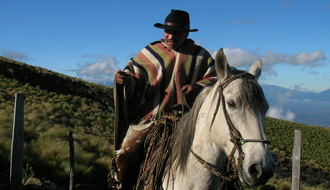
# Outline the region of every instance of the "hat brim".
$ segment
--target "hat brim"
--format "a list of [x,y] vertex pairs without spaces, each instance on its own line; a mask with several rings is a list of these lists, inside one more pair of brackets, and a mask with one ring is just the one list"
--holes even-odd
[[166,25],[160,23],[156,23],[155,25],[154,23],[154,27],[163,29],[174,30],[184,31],[195,32],[199,30],[197,29],[188,29],[176,26],[172,26]]

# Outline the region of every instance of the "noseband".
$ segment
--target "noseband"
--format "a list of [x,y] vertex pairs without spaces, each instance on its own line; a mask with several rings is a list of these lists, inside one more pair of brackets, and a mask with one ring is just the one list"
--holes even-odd
[[[218,89],[220,96],[217,102],[216,109],[214,113],[210,127],[211,128],[214,122],[217,113],[220,106],[220,102],[223,102],[222,107],[229,131],[230,135],[230,140],[234,145],[232,150],[229,156],[228,155],[227,169],[224,175],[216,171],[212,165],[208,163],[195,153],[191,150],[192,153],[201,164],[211,172],[215,175],[223,179],[220,189],[222,189],[223,185],[228,181],[232,181],[238,177],[238,171],[242,170],[242,165],[244,157],[244,153],[242,149],[242,145],[249,142],[255,142],[255,143],[259,142],[263,143],[270,144],[270,141],[261,139],[243,139],[241,134],[235,127],[232,122],[226,109],[225,99],[223,94],[223,90],[232,82],[237,79],[243,78],[256,80],[250,73],[243,73],[241,74],[235,75],[223,81],[218,87]],[[237,149],[238,153],[237,164],[236,164],[234,156]]]

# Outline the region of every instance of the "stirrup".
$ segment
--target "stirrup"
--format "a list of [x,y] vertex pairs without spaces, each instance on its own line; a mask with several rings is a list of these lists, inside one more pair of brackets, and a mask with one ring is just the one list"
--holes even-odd
[[115,160],[117,158],[117,154],[115,154],[115,156],[112,161],[111,164],[111,169],[109,174],[108,175],[107,184],[108,182],[108,188],[111,190],[117,190],[121,188],[121,185],[119,181],[118,180],[118,170]]

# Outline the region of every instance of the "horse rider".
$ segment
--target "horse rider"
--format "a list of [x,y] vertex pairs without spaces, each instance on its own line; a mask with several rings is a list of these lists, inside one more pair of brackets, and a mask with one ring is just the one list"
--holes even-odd
[[108,180],[110,187],[116,189],[132,189],[137,179],[139,168],[143,158],[143,154],[140,150],[143,145],[143,141],[152,123],[164,115],[170,115],[173,111],[173,106],[184,103],[183,94],[185,91],[187,104],[191,104],[199,92],[205,87],[214,83],[216,74],[214,67],[214,61],[209,52],[201,46],[195,44],[194,41],[188,38],[189,32],[195,32],[199,30],[190,28],[190,22],[189,15],[186,11],[178,10],[171,10],[163,24],[159,23],[153,24],[157,28],[164,29],[164,38],[149,44],[138,53],[136,57],[130,59],[124,70],[118,70],[115,76],[114,90],[115,100],[115,144],[116,154],[113,160]]

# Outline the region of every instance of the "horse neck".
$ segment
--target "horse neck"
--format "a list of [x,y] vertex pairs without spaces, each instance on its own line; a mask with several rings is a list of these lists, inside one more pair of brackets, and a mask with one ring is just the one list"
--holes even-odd
[[[213,112],[211,111],[214,106],[215,108],[216,100],[214,98],[217,92],[216,88],[214,88],[205,99],[201,107],[197,118],[196,125],[195,134],[191,149],[198,155],[206,161],[216,167],[216,169],[220,171],[224,168],[222,162],[226,159],[226,155],[223,149],[219,148],[213,141],[211,135],[210,121],[212,118]],[[227,132],[228,129],[223,129],[222,132],[223,133]],[[218,112],[222,112],[220,109]],[[223,126],[225,125],[220,125]]]
[[[206,125],[207,115],[209,105],[206,104],[201,106],[200,113],[197,118],[196,125],[195,133],[191,148],[192,151],[205,161],[212,165],[218,172],[223,172],[224,167],[222,162],[226,159],[224,152],[220,149],[211,141],[210,132],[210,128]],[[175,175],[176,187],[180,188],[181,187],[188,188],[186,187],[197,189],[215,189],[220,186],[221,179],[213,174],[202,165],[191,152],[187,160],[186,171],[182,174],[179,169]]]
[[[169,187],[175,187],[172,189],[189,189],[190,187],[194,189],[216,189],[219,185],[221,181],[219,177],[216,176],[204,167],[190,151],[192,151],[204,160],[213,166],[218,172],[223,172],[223,161],[227,158],[223,151],[216,146],[211,140],[210,127],[207,122],[208,118],[209,111],[212,103],[212,92],[214,97],[216,90],[211,90],[209,91],[203,91],[203,96],[198,99],[198,109],[197,118],[196,122],[193,122],[194,128],[194,137],[191,146],[189,146],[189,150],[185,150],[187,154],[187,161],[185,164],[185,169],[183,170],[179,169],[173,170],[173,173],[169,172],[165,179],[169,179]],[[184,132],[185,135],[190,133]],[[188,126],[185,122],[184,125]]]

